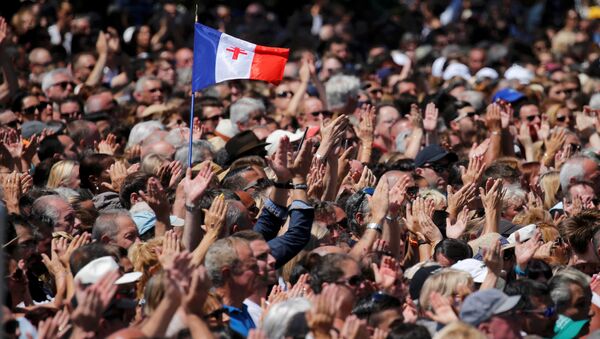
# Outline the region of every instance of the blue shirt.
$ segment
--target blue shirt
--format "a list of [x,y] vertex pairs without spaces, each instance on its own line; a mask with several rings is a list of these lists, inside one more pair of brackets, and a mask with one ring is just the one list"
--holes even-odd
[[230,328],[244,337],[247,337],[250,329],[257,328],[253,321],[247,309],[247,305],[242,305],[241,309],[232,306],[224,305],[223,306],[227,313],[230,318],[229,324]]

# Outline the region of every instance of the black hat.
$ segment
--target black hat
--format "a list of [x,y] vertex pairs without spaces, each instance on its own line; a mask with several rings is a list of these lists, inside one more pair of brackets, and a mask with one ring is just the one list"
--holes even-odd
[[409,289],[409,293],[412,299],[415,301],[419,299],[420,293],[423,286],[428,277],[441,268],[441,266],[437,265],[433,265],[429,266],[425,266],[419,269],[413,276],[410,282]]
[[447,158],[451,162],[455,162],[458,160],[458,156],[454,152],[449,152],[438,144],[433,144],[435,145],[430,145],[422,149],[417,155],[415,159],[415,167],[421,167],[428,163],[433,163],[442,159]]
[[235,135],[226,143],[225,148],[230,157],[230,161],[232,162],[237,159],[249,155],[266,155],[265,146],[270,143],[262,142],[260,141],[253,132],[248,130],[249,131],[244,131]]

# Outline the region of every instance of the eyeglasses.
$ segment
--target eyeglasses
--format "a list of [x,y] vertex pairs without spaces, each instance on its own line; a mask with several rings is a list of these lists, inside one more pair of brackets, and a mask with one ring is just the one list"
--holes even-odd
[[23,108],[23,113],[27,115],[33,115],[37,112],[35,111],[39,112],[43,111],[48,105],[48,103],[44,102],[45,103],[40,103],[37,105],[32,106],[25,108]]
[[409,187],[406,189],[406,193],[407,197],[409,197],[410,200],[414,200],[417,196],[419,192],[419,187],[417,186],[411,186],[413,187]]
[[556,119],[556,121],[561,122],[562,122],[566,121],[567,117],[568,116],[557,116]]
[[68,86],[71,86],[73,88],[77,85],[73,82],[67,81],[61,81],[63,82],[58,82],[52,85],[53,86],[60,86],[62,90],[66,90]]
[[447,171],[448,169],[448,167],[447,166],[436,163],[430,163],[423,166],[425,168],[430,168],[437,173],[442,173]]
[[324,118],[330,118],[332,117],[334,113],[330,111],[326,110],[322,110],[322,111],[311,112],[311,114],[313,117],[317,117],[321,115],[322,114]]
[[218,320],[222,319],[223,314],[227,312],[225,308],[221,308],[217,309],[204,316],[203,317],[204,320],[208,320],[213,319]]
[[344,285],[349,287],[354,288],[358,287],[362,282],[363,280],[362,276],[358,275],[356,275],[344,280],[339,280],[335,282],[334,283],[338,285]]
[[214,115],[216,116],[208,117],[204,117],[200,119],[202,122],[211,121],[215,122],[219,121],[222,117],[221,115]]
[[550,306],[549,306],[545,308],[547,309],[541,310],[524,310],[523,312],[525,313],[538,314],[542,315],[547,318],[549,318],[555,315],[556,311],[554,307]]
[[570,149],[571,147],[571,152],[574,153],[579,152],[581,150],[581,146],[580,144],[576,144],[570,143],[572,144],[569,144]]
[[284,91],[276,93],[276,97],[279,98],[285,98],[292,97],[294,94],[294,92],[290,91]]
[[526,117],[527,121],[532,122],[537,118],[540,116],[537,115],[531,115]]

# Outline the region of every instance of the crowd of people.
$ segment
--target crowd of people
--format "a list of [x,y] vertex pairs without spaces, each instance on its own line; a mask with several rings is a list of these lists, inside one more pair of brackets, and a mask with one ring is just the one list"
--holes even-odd
[[[0,11],[0,166],[3,281],[2,338],[376,338],[600,338],[600,154],[600,8],[592,1],[530,0],[416,0],[359,2],[316,0],[306,4],[239,2],[120,1],[80,2],[52,0],[7,2]],[[194,20],[244,40],[263,45],[291,48],[281,83],[233,80],[191,93]],[[188,125],[192,97],[195,104],[193,122]]]

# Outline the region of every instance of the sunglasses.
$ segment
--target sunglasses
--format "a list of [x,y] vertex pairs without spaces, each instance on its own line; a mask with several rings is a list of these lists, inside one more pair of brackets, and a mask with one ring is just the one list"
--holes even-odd
[[448,168],[447,166],[435,163],[425,164],[424,168],[430,168],[437,173],[447,172]]
[[550,306],[549,306],[544,310],[525,310],[522,312],[526,313],[537,314],[543,315],[546,318],[550,318],[556,314],[556,311],[554,307]]
[[292,97],[294,94],[294,92],[290,91],[284,91],[276,93],[276,97],[279,98],[285,98]]
[[419,187],[417,186],[411,186],[413,187],[409,187],[406,189],[406,193],[407,197],[409,197],[410,200],[414,200],[417,196],[419,192]]
[[221,308],[217,309],[204,316],[203,317],[204,320],[216,319],[217,320],[221,319],[223,314],[224,314],[227,312],[225,308]]
[[60,86],[62,90],[65,90],[69,85],[73,88],[77,85],[73,82],[67,81],[62,81],[64,82],[59,82],[52,85],[53,86]]
[[324,118],[330,118],[332,117],[334,113],[330,111],[326,110],[322,110],[322,111],[311,112],[311,114],[313,117],[317,117],[321,115],[322,114]]
[[579,152],[581,150],[581,146],[580,144],[576,144],[570,143],[572,144],[569,144],[570,149],[571,147],[571,151],[572,153]]
[[357,287],[361,284],[363,280],[362,276],[358,275],[356,275],[344,280],[342,280],[336,281],[335,284],[340,285],[344,285],[353,288]]
[[202,122],[211,121],[215,122],[219,121],[222,117],[221,115],[215,115],[217,116],[208,117],[204,117],[200,119]]
[[567,117],[568,116],[557,116],[556,119],[556,121],[561,122],[562,122],[566,121]]
[[33,115],[37,112],[35,111],[39,112],[43,111],[49,105],[46,103],[40,103],[40,104],[28,107],[23,109],[24,114],[29,115]]
[[532,116],[528,116],[526,117],[527,121],[532,122],[537,118],[540,116],[537,115],[530,115]]

